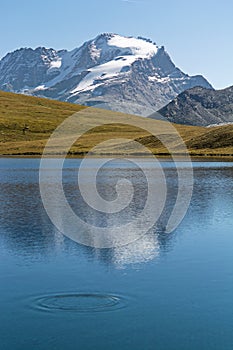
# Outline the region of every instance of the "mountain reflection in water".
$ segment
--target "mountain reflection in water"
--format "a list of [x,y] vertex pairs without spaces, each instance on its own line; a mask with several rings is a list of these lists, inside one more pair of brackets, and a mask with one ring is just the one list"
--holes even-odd
[[[98,259],[104,263],[119,266],[141,263],[156,259],[170,250],[175,243],[178,229],[173,234],[167,234],[162,231],[176,199],[177,192],[176,169],[168,162],[164,163],[168,192],[165,209],[159,221],[146,235],[134,242],[125,246],[108,249],[97,249],[84,246],[71,241],[60,233],[53,225],[47,215],[41,201],[38,180],[38,160],[22,160],[26,167],[17,169],[20,160],[6,160],[1,170],[1,230],[0,243],[14,254],[29,260],[39,259],[43,256],[51,256],[59,251],[76,255],[83,254],[90,259]],[[71,160],[66,163],[63,177],[65,194],[74,212],[85,220],[99,226],[117,223],[124,223],[132,217],[136,216],[144,206],[147,193],[146,181],[141,170],[127,165],[127,161],[122,161],[120,168],[114,163],[109,167],[104,169],[98,179],[98,189],[101,195],[108,201],[115,197],[115,186],[118,178],[128,178],[133,182],[134,190],[134,197],[130,206],[125,210],[116,214],[102,214],[87,206],[80,195],[77,184],[77,168],[80,161]],[[221,220],[223,213],[214,212],[214,202],[220,198],[226,202],[232,199],[230,189],[232,185],[232,169],[229,163],[224,163],[219,172],[219,162],[214,168],[214,164],[209,168],[197,163],[194,166],[195,182],[193,198],[185,222],[188,227],[201,218],[202,224],[207,226],[213,220]],[[51,192],[56,200],[56,193],[53,193],[53,185],[51,180]],[[57,214],[62,218],[62,208]],[[219,182],[224,184],[224,188],[219,186]],[[51,179],[53,179],[53,172],[50,173]]]

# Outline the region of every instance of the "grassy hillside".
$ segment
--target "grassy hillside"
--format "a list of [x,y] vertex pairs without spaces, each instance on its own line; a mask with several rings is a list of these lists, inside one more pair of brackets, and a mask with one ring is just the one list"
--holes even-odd
[[[103,122],[108,125],[97,127],[82,136],[72,147],[70,151],[70,155],[81,156],[87,152],[94,146],[105,140],[111,139],[108,145],[102,148],[99,152],[103,154],[119,154],[123,153],[132,154],[138,154],[143,151],[135,149],[135,145],[130,141],[123,142],[120,147],[116,145],[114,139],[119,137],[137,141],[149,148],[156,154],[167,154],[168,150],[162,145],[160,141],[144,130],[143,127],[147,127],[149,130],[163,134],[166,134],[166,127],[167,123],[140,117],[98,109],[88,108],[82,106],[51,100],[3,92],[0,91],[0,155],[33,155],[37,156],[41,155],[47,140],[56,127],[64,120],[78,111],[77,118],[78,130],[81,134],[85,125],[94,126],[99,121]],[[174,125],[186,143],[192,155],[215,155],[220,156],[233,155],[233,125],[221,127],[208,128],[178,125]],[[166,136],[166,143],[176,149],[178,154],[180,151],[180,146],[174,138],[174,135],[170,134]],[[59,143],[56,148],[50,151],[54,154],[59,154]],[[136,121],[142,128],[132,126]],[[126,123],[130,124],[128,126],[122,125]],[[118,124],[111,125],[113,122]]]

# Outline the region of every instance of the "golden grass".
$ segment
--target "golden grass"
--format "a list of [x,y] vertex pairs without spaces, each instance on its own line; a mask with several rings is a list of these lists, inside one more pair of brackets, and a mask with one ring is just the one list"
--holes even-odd
[[[40,156],[49,137],[56,128],[59,125],[68,117],[77,112],[77,123],[76,127],[78,134],[82,134],[87,126],[93,129],[81,136],[74,144],[71,148],[69,154],[75,156],[82,156],[93,147],[106,140],[111,139],[108,145],[99,150],[99,154],[124,154],[139,155],[144,153],[140,148],[137,150],[131,140],[136,140],[156,154],[164,155],[169,153],[168,149],[161,144],[161,142],[145,130],[144,127],[148,129],[153,133],[164,135],[167,131],[167,123],[146,118],[93,108],[88,108],[81,106],[47,99],[3,92],[0,91],[0,155],[11,155],[24,156],[22,155]],[[233,125],[215,128],[208,128],[179,125],[173,124],[189,148],[191,156],[226,156],[233,157]],[[174,149],[179,153],[181,149],[181,145],[175,137],[175,131],[166,135],[166,144]],[[60,151],[58,143],[56,148],[51,150],[52,155],[58,155]],[[114,140],[118,138],[129,139],[122,142],[120,146]],[[95,127],[99,122],[104,123],[103,126]],[[74,133],[71,127],[70,134]],[[136,124],[140,127],[132,126]]]

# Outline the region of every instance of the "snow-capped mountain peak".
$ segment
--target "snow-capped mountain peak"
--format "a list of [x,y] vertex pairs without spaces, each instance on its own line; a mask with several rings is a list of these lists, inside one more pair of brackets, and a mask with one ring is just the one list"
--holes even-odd
[[[104,34],[97,37],[97,38],[90,42],[89,46],[90,50],[90,56],[96,61],[97,65],[88,69],[88,73],[78,85],[76,88],[71,91],[71,94],[92,90],[102,85],[106,80],[117,76],[120,74],[124,75],[128,71],[134,62],[140,59],[149,59],[158,53],[158,47],[150,41],[141,38],[125,37],[115,34]],[[102,64],[97,64],[102,62]],[[94,83],[98,81],[98,83]]]
[[108,42],[109,46],[113,46],[118,47],[124,49],[129,48],[130,51],[131,49],[132,55],[134,55],[140,58],[149,58],[156,54],[158,50],[158,47],[150,41],[141,38],[125,37],[118,35],[113,35],[109,41]]
[[98,36],[91,42],[95,48],[101,52],[103,56],[107,53],[115,51],[118,56],[123,55],[123,56],[132,55],[136,56],[139,58],[148,58],[156,54],[158,50],[158,46],[149,39],[145,39],[141,37],[136,38],[132,37],[127,37],[116,34],[108,33],[106,34],[102,34]]
[[129,37],[111,33],[99,34],[95,39],[85,42],[82,46],[71,51],[63,50],[58,51],[41,47],[34,50],[29,48],[18,50],[5,56],[0,62],[0,88],[4,90],[25,93],[94,106],[99,106],[110,109],[139,114],[149,114],[162,107],[184,90],[198,85],[211,88],[210,84],[201,76],[191,77],[179,70],[173,63],[163,47],[159,47],[149,39]]

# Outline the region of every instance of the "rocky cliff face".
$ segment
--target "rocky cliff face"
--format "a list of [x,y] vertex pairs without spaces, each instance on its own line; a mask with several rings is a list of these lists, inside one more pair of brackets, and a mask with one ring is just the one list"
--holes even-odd
[[147,116],[148,115],[164,106],[182,92],[196,86],[200,86],[211,89],[211,85],[201,76],[189,76],[176,67],[163,47],[159,47],[150,40],[142,38],[123,37],[116,34],[101,34],[93,40],[86,42],[82,46],[71,51],[63,50],[58,51],[41,47],[34,50],[29,48],[21,49],[6,55],[0,62],[0,89],[19,93],[23,93],[93,106]]
[[233,123],[233,87],[230,87],[223,90],[212,90],[200,87],[195,87],[182,93],[166,106],[159,111],[166,119],[172,122],[189,125],[194,125],[207,126],[213,124],[222,124]]
[[61,60],[59,56],[59,53],[52,49],[48,49],[40,47],[34,50],[29,48],[21,49],[17,50],[12,53],[7,54],[0,62],[0,85],[1,89],[8,91],[24,92],[31,88],[35,87],[43,83],[46,83],[57,75]]

